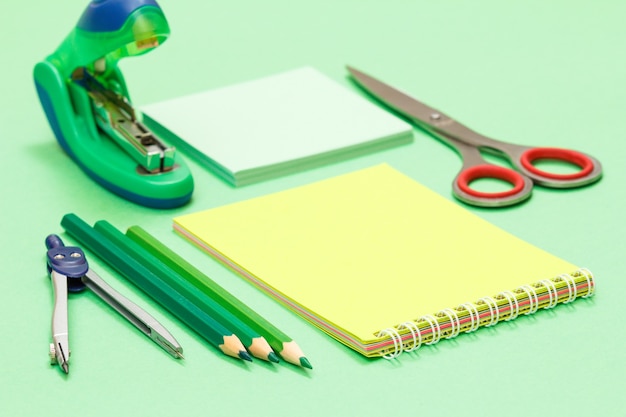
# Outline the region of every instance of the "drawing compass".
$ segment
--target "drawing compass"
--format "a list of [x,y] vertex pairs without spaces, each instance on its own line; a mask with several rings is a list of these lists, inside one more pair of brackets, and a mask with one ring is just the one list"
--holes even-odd
[[68,292],[79,292],[88,288],[151,339],[175,358],[182,358],[182,348],[173,336],[154,318],[138,306],[111,287],[90,268],[83,252],[80,248],[65,246],[58,235],[50,235],[46,238],[47,256],[47,265],[54,292],[54,306],[52,320],[52,336],[53,342],[50,347],[51,364],[58,364],[65,373],[69,373],[69,361],[70,357],[67,302],[68,298]]
[[132,106],[127,86],[118,65],[119,60],[125,57],[142,55],[163,43],[169,36],[169,26],[161,9],[155,0],[91,0],[76,26],[54,52],[35,66],[33,75],[39,98],[50,125],[60,145],[85,173],[105,188],[133,202],[154,208],[169,208],[182,205],[190,199],[193,189],[193,180],[189,169],[174,149],[166,144],[143,124],[141,113]]

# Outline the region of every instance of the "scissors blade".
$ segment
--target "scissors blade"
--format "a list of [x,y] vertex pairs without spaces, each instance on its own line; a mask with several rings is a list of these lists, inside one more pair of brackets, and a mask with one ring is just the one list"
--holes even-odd
[[450,119],[441,112],[427,105],[393,87],[378,80],[348,65],[347,69],[356,82],[365,90],[370,94],[397,112],[413,120],[420,125],[432,126],[432,122],[440,120],[443,118]]
[[[391,109],[409,119],[421,128],[442,140],[449,143],[454,139],[472,146],[488,146],[494,143],[492,139],[485,137],[434,108],[427,105],[399,90],[372,77],[348,65],[347,69],[359,86]],[[451,143],[454,147],[457,143]]]

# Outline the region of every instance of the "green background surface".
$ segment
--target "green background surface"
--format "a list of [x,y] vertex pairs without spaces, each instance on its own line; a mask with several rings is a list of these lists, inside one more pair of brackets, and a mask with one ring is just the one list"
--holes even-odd
[[[349,0],[329,1],[160,1],[173,31],[169,41],[152,53],[121,62],[134,103],[139,105],[260,77],[310,64],[351,89],[344,67],[347,63],[382,78],[486,134],[520,143],[574,148],[588,152],[603,162],[605,177],[597,184],[580,190],[554,191],[536,188],[531,200],[515,208],[495,210],[469,209],[527,241],[596,273],[597,296],[448,341],[393,361],[365,359],[326,336],[172,233],[171,221],[174,216],[238,201],[386,162],[450,199],[450,181],[460,167],[459,157],[442,144],[416,130],[414,144],[235,190],[187,158],[197,185],[191,204],[167,212],[139,207],[110,194],[87,178],[58,147],[38,102],[31,76],[33,65],[53,51],[75,24],[87,3],[83,0],[4,2],[1,13],[0,139],[2,144],[2,277],[0,281],[1,334],[0,407],[2,416],[138,416],[255,414],[259,416],[420,415],[626,415],[624,389],[626,335],[623,321],[625,237],[626,65],[626,2],[619,0],[488,1]],[[45,271],[44,238],[48,233],[62,233],[61,216],[72,211],[89,222],[106,219],[119,228],[140,224],[296,339],[315,367],[308,372],[287,364],[242,363],[222,355],[92,255],[90,264],[105,280],[150,311],[170,329],[184,347],[186,360],[178,362],[156,347],[91,293],[70,296],[69,304],[72,365],[69,377],[47,363],[53,293]],[[381,285],[393,285],[393,277],[381,277]]]

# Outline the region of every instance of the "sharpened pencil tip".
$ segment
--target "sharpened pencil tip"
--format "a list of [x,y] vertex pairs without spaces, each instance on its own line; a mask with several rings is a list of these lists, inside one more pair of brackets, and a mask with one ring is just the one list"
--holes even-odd
[[313,369],[312,366],[309,361],[306,357],[302,357],[301,356],[300,361],[301,366],[309,369]]
[[67,363],[68,362],[65,362],[61,364],[61,367],[66,374],[69,374],[69,367]]
[[275,363],[279,363],[279,359],[275,352],[270,352],[268,355],[268,360]]
[[238,355],[241,359],[251,362],[252,362],[252,358],[247,351],[243,350],[245,351],[240,351]]

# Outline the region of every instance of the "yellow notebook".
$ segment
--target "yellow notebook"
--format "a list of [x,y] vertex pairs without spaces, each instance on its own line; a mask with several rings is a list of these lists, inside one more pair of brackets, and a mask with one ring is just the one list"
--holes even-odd
[[308,185],[229,205],[175,218],[174,229],[331,336],[364,355],[392,357],[425,344],[430,344],[525,314],[592,295],[595,287],[592,274],[519,239],[433,192],[388,165],[383,164]]

